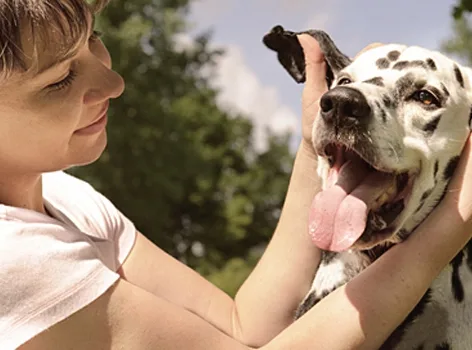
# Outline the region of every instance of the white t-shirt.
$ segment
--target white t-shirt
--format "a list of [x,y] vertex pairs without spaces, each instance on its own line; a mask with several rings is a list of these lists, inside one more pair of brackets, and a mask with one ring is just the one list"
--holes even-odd
[[119,277],[117,271],[129,253],[135,241],[136,231],[133,223],[122,214],[110,201],[82,180],[60,171],[43,175],[43,190],[46,209],[55,218],[30,210],[0,205],[0,349],[5,350],[15,349],[36,335],[69,316],[95,300],[117,281]]

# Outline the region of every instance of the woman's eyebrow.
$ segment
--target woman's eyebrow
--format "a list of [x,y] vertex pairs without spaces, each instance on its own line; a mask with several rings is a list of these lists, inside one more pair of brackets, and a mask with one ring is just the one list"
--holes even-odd
[[[45,73],[48,71],[53,69],[62,63],[76,56],[79,50],[79,45],[75,45],[77,46],[72,50],[70,50],[67,54],[63,56],[59,59],[52,61],[45,65],[39,68],[35,75],[37,76]],[[87,37],[90,37],[94,29],[95,25],[95,16],[91,14],[91,20],[88,21],[89,25],[87,33]]]
[[54,69],[62,63],[70,59],[75,56],[78,52],[78,49],[75,49],[70,51],[65,55],[60,58],[60,59],[52,61],[42,67],[37,71],[36,76],[41,75],[45,73],[50,70]]

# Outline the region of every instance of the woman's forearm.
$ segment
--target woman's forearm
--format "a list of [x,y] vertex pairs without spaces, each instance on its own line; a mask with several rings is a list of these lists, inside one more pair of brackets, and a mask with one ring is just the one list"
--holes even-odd
[[296,349],[312,342],[313,348],[328,349],[377,349],[410,313],[442,270],[468,242],[472,236],[472,199],[472,171],[471,154],[472,138],[469,138],[455,174],[448,187],[448,193],[442,201],[406,241],[391,248],[374,263],[349,282],[326,297],[294,324],[269,343],[268,349],[290,348]]
[[252,273],[240,289],[235,299],[235,306],[244,343],[255,346],[259,346],[267,342],[291,323],[297,306],[309,289],[320,258],[320,252],[311,241],[307,232],[308,210],[315,195],[320,190],[320,180],[316,173],[317,160],[313,152],[301,146],[296,156],[290,184],[278,226],[263,256]]
[[315,349],[378,349],[381,345],[417,304],[440,272],[454,257],[471,238],[472,224],[466,221],[464,214],[469,216],[454,198],[447,198],[433,213],[406,241],[392,248],[374,263],[347,284],[339,288],[321,301],[305,315],[272,342],[273,349],[286,347],[295,349],[312,340]]

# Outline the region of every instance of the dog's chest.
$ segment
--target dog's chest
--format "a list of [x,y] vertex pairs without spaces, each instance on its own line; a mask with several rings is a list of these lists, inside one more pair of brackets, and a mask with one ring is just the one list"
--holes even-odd
[[[423,350],[460,349],[472,349],[472,242],[466,247],[441,273],[419,303],[400,326],[395,330],[380,350],[404,350],[419,349]],[[365,255],[353,251],[329,255],[325,255],[316,275],[310,292],[299,311],[305,312],[332,291],[352,278],[360,272],[369,264]]]

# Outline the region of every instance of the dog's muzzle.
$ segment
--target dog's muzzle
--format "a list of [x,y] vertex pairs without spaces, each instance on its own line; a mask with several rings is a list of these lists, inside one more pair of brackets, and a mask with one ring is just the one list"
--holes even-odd
[[320,114],[326,124],[345,127],[365,125],[368,123],[372,116],[372,110],[363,94],[357,90],[352,88],[340,86],[329,91],[324,94],[320,101]]
[[398,221],[409,199],[414,179],[408,172],[400,172],[386,167],[381,161],[370,135],[370,130],[375,121],[374,111],[370,106],[365,95],[355,88],[346,86],[337,86],[324,94],[320,101],[320,113],[315,130],[314,146],[319,156],[325,159],[329,166],[325,174],[323,190],[315,196],[309,213],[309,229],[314,243],[322,250],[340,251],[351,249],[369,249],[387,240],[393,239],[398,229]]

